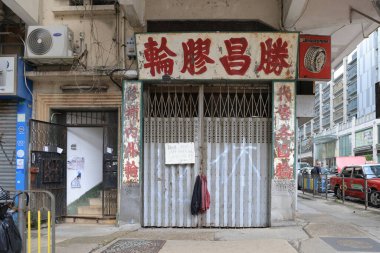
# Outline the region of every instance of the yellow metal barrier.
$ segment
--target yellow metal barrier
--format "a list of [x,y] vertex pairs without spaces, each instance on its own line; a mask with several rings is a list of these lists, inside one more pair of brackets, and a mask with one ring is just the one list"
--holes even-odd
[[48,249],[48,253],[51,253],[51,246],[50,248],[51,237],[50,233],[51,227],[51,222],[50,211],[48,211],[48,219],[47,224],[48,222],[47,228],[48,232],[47,230],[48,234],[48,240],[47,244],[49,245],[47,245]]
[[27,224],[28,228],[28,253],[31,253],[31,213],[32,212],[28,211],[28,226]]
[[[51,253],[52,248],[51,235],[51,213],[49,210],[47,213],[47,253]],[[37,215],[37,253],[41,253],[41,212],[42,211],[38,210]],[[32,239],[31,236],[31,211],[28,211],[27,224],[27,242],[28,240],[27,247],[27,251],[28,253],[32,253],[31,244]]]
[[39,209],[38,212],[38,243],[37,241],[38,245],[37,249],[38,253],[41,253],[41,213]]

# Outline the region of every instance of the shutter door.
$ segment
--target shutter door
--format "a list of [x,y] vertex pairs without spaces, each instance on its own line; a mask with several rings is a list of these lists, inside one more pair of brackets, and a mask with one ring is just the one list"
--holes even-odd
[[[167,87],[151,85],[146,88],[144,103],[144,211],[143,226],[154,227],[267,227],[269,223],[269,182],[272,126],[271,113],[271,95],[270,86],[265,84],[218,86],[191,87],[177,86]],[[190,210],[193,189],[196,176],[200,173],[201,168],[207,176],[210,195],[210,209],[204,214],[196,216],[191,215]],[[195,164],[165,164],[165,143],[195,143]],[[201,142],[203,147],[198,147]]]
[[16,137],[16,129],[17,107],[17,102],[11,101],[0,101],[0,140],[2,145],[0,147],[0,185],[7,190],[15,190],[16,161],[15,157]]

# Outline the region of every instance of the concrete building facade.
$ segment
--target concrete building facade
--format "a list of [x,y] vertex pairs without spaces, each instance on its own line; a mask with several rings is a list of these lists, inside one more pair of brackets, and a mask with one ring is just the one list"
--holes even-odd
[[[25,42],[24,59],[31,68],[24,71],[25,76],[33,82],[33,111],[30,123],[30,160],[25,170],[27,187],[50,190],[55,194],[58,203],[67,203],[57,211],[58,216],[74,219],[82,218],[98,220],[112,219],[120,223],[138,223],[144,226],[181,227],[267,227],[274,222],[295,219],[295,200],[296,122],[306,117],[310,108],[310,93],[297,98],[298,32],[317,34],[333,34],[333,61],[339,61],[346,50],[376,26],[362,16],[355,16],[353,12],[337,12],[342,5],[330,3],[331,9],[326,11],[319,2],[302,0],[236,1],[192,1],[172,0],[166,1],[140,0],[33,0],[27,5],[17,1],[2,1],[22,19],[24,30],[17,33]],[[50,31],[52,43],[64,34],[58,27],[68,33],[64,40],[70,44],[67,55],[34,55],[31,32]],[[193,184],[197,175],[207,175],[211,199],[210,210],[200,216],[191,216],[189,211]],[[170,144],[177,145],[178,150],[190,148],[189,153],[194,154],[190,163],[165,162]],[[286,54],[277,67],[270,65],[270,50],[277,46]],[[194,70],[195,55],[179,58],[196,46],[200,46],[201,62]],[[370,0],[360,4],[372,16],[377,15]],[[356,22],[336,31],[335,24],[349,18]],[[45,39],[42,35],[34,40],[38,50],[45,49]],[[325,117],[331,125],[341,119],[340,115],[330,115]],[[321,15],[326,15],[325,25],[316,26]],[[342,109],[341,94],[337,92],[337,102]],[[327,15],[330,11],[335,14],[333,21]],[[360,6],[348,1],[346,5]]]

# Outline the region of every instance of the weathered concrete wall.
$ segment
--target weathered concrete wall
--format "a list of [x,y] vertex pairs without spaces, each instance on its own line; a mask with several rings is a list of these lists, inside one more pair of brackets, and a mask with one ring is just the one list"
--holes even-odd
[[296,117],[313,117],[314,113],[314,95],[297,95],[296,110]]
[[[40,0],[41,4],[40,21],[40,25],[66,25],[74,32],[74,44],[80,46],[80,34],[84,35],[84,43],[88,51],[87,67],[101,67],[105,68],[113,66],[124,67],[124,49],[125,39],[133,35],[134,31],[126,19],[123,19],[125,13],[121,10],[119,20],[116,16],[116,11],[101,12],[97,11],[91,11],[92,8],[96,9],[104,7],[98,6],[91,7],[90,5],[80,6],[69,6],[68,1],[56,0]],[[119,23],[120,31],[118,37],[116,33],[116,24]],[[57,9],[61,11],[60,14],[54,13]],[[129,65],[129,61],[125,64]],[[117,60],[119,56],[119,63]]]
[[119,219],[119,223],[125,222],[130,223],[140,223],[140,219],[142,212],[142,202],[141,195],[142,181],[141,177],[142,173],[142,146],[141,141],[142,125],[141,120],[142,107],[141,103],[142,99],[142,86],[141,82],[135,81],[123,82],[123,98],[122,133],[122,156],[120,181],[121,189],[120,196]]
[[279,29],[280,19],[281,14],[279,1],[275,0],[211,0],[207,1],[203,0],[194,0],[190,1],[186,0],[146,0],[145,9],[145,20],[195,20],[199,19],[206,20],[259,20],[275,28]]
[[271,190],[271,224],[278,222],[291,220],[295,220],[296,198],[296,185],[295,180],[278,180],[272,179]]
[[143,211],[141,207],[142,207],[141,190],[140,184],[127,184],[123,183],[121,187],[120,196],[120,200],[119,215],[118,220],[119,224],[125,223],[132,224],[142,224],[141,215]]

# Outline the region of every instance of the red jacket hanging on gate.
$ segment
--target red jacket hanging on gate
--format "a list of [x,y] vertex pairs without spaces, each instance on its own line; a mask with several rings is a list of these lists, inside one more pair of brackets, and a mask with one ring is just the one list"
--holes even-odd
[[200,212],[203,213],[207,211],[209,209],[210,205],[210,196],[209,192],[207,188],[207,178],[205,175],[201,175],[201,180],[202,198]]

